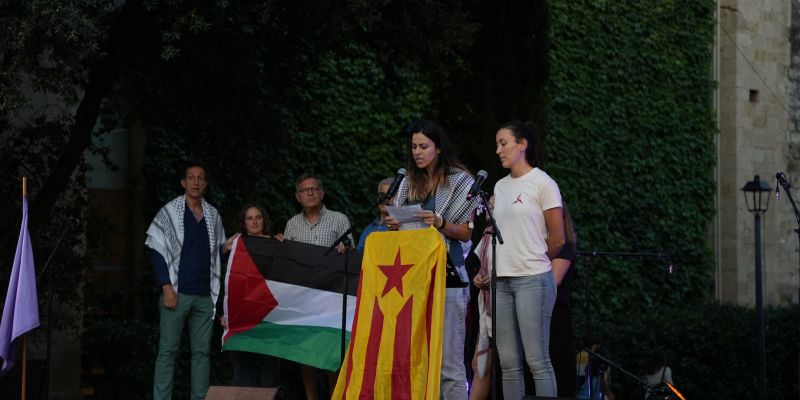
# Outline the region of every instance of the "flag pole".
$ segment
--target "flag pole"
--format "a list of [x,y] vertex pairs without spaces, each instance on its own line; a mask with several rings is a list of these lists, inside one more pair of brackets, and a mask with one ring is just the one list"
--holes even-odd
[[21,400],[26,400],[26,383],[27,361],[27,333],[22,335],[22,365],[21,396]]
[[[22,368],[21,391],[21,400],[26,400],[26,385],[27,363],[27,333],[22,334]],[[24,175],[22,178],[22,193],[23,197],[27,197],[27,180]]]

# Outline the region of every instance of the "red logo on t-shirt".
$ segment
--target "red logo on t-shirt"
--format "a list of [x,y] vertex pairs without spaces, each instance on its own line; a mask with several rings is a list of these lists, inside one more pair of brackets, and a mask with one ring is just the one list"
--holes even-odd
[[522,204],[523,203],[521,197],[521,192],[517,197],[517,198],[512,204],[512,205],[518,203]]

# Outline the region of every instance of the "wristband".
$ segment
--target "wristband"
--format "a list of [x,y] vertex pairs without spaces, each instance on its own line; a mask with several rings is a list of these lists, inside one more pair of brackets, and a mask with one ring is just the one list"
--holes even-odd
[[443,216],[441,214],[440,217],[442,220],[442,224],[436,230],[443,231],[447,223],[447,222]]

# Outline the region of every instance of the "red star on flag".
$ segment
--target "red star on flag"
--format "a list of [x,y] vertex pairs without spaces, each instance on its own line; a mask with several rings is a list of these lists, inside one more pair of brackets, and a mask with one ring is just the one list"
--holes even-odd
[[403,295],[403,288],[402,279],[406,272],[414,266],[414,264],[402,264],[401,261],[400,249],[399,248],[393,265],[378,265],[379,268],[384,274],[388,278],[385,286],[383,290],[382,296],[385,296],[392,288],[396,288],[401,296]]

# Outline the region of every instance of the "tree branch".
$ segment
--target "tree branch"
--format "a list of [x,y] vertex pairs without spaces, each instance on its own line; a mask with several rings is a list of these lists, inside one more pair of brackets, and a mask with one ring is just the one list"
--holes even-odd
[[141,0],[128,0],[122,7],[111,29],[105,57],[101,58],[90,70],[88,82],[84,88],[84,94],[76,111],[74,123],[70,132],[68,141],[56,164],[32,204],[31,217],[31,225],[37,227],[49,220],[52,210],[59,196],[64,192],[73,173],[91,142],[92,132],[96,124],[101,105],[119,76],[133,41],[142,36],[140,30],[146,23],[146,13]]

